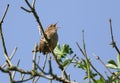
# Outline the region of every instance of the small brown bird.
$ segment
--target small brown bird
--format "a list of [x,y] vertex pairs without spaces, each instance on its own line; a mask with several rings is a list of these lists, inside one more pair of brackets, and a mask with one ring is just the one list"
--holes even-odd
[[[45,31],[45,33],[48,39],[48,42],[43,36],[40,40],[40,43],[38,49],[38,50],[44,54],[47,54],[51,52],[50,50],[51,49],[53,51],[57,44],[58,40],[58,36],[57,31],[58,29],[57,24],[52,24],[50,25],[49,25]],[[49,46],[49,47],[48,48],[48,46]],[[50,49],[49,49],[49,48],[50,48]]]

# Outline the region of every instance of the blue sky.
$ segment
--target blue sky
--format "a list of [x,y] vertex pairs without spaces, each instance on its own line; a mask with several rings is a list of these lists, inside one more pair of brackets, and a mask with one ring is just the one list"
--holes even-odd
[[[112,20],[114,35],[117,44],[120,49],[120,41],[119,43],[120,37],[119,35],[120,31],[120,22],[119,24],[120,16],[120,9],[119,11],[120,5],[119,6],[120,1],[118,0],[115,1],[111,0],[36,0],[36,9],[39,16],[41,20],[42,26],[43,24],[44,29],[50,24],[55,23],[57,22],[59,27],[62,27],[58,30],[59,38],[59,42],[61,45],[64,44],[69,44],[75,53],[80,57],[82,57],[82,55],[79,51],[75,43],[77,41],[82,47],[82,30],[85,30],[85,40],[87,48],[88,56],[92,58],[92,62],[96,67],[99,70],[103,73],[106,71],[104,67],[97,61],[93,55],[93,53],[101,57],[101,58],[106,64],[109,59],[116,59],[116,55],[117,55],[116,51],[109,45],[111,41],[110,34],[109,24],[108,20],[111,18]],[[2,17],[2,15],[7,4],[9,3],[10,5],[8,12],[3,24],[3,32],[5,39],[6,45],[8,50],[8,54],[10,55],[15,47],[19,47],[12,61],[16,65],[19,58],[21,61],[19,66],[25,69],[31,69],[32,65],[32,51],[34,47],[35,43],[38,43],[40,38],[39,34],[38,29],[37,30],[38,25],[32,14],[27,13],[19,8],[22,7],[20,6],[27,7],[24,1],[25,0],[0,0],[0,17]],[[81,78],[82,71],[77,69],[77,70],[73,68],[69,68],[67,71],[72,74],[72,78],[74,81],[74,79],[81,82],[85,82],[79,78]],[[1,55],[0,61],[0,65],[2,65],[5,60],[3,56],[3,51],[2,46],[0,41],[0,57]],[[5,81],[5,83],[8,83],[8,80],[2,78],[7,77],[7,75],[3,74],[0,71],[0,81]],[[52,64],[56,66],[55,72],[57,72],[57,68],[56,64]]]

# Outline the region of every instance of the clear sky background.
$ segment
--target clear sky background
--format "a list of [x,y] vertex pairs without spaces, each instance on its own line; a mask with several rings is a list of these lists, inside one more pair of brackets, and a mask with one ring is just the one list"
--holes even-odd
[[[77,41],[82,47],[82,30],[85,30],[85,39],[88,56],[91,58],[92,62],[96,68],[97,69],[104,75],[105,70],[104,66],[102,66],[100,62],[96,60],[92,53],[94,53],[99,56],[106,64],[109,59],[114,59],[115,61],[117,54],[115,50],[109,45],[111,41],[109,25],[109,19],[111,18],[112,20],[114,36],[117,44],[120,49],[120,46],[120,16],[120,1],[118,0],[66,0],[36,0],[36,9],[39,16],[44,29],[50,24],[55,23],[57,22],[59,27],[62,27],[58,30],[59,38],[59,42],[61,45],[64,44],[69,44],[75,53],[80,57],[82,57],[82,55],[77,47],[75,43]],[[31,70],[32,68],[32,55],[33,57],[32,51],[34,47],[35,43],[39,42],[40,38],[38,30],[38,25],[32,14],[27,13],[20,8],[21,6],[26,7],[28,7],[27,6],[24,1],[25,0],[0,0],[0,19],[2,16],[5,8],[7,4],[10,4],[10,6],[3,24],[3,33],[4,35],[8,53],[10,55],[15,47],[19,47],[12,61],[15,65],[19,59],[21,60],[20,65],[20,67],[26,70]],[[71,65],[67,70],[71,75],[72,80],[80,81],[81,82],[86,82],[82,80],[84,75],[83,71],[80,69],[75,68]],[[8,83],[9,80],[7,75],[0,72],[0,82]],[[0,65],[2,65],[5,60],[3,56],[3,51],[1,41],[0,42]],[[58,67],[57,65],[53,63],[54,70],[55,72],[59,72]],[[41,78],[39,82],[43,82],[48,83],[48,81],[44,81],[46,80]],[[27,82],[25,83],[31,83],[31,81]],[[44,57],[41,54],[41,58]],[[15,79],[18,79],[19,75],[18,77]],[[28,0],[31,1],[33,0]]]

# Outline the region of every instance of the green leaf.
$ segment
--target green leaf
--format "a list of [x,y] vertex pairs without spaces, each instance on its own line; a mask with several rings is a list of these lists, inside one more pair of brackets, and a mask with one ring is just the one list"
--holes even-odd
[[118,54],[117,59],[117,63],[113,60],[109,60],[107,65],[106,66],[110,68],[115,69],[119,71],[120,71],[120,56]]
[[117,66],[116,62],[113,60],[109,60],[108,62],[109,64],[113,64],[113,65]]
[[70,56],[73,52],[71,48],[70,48],[68,44],[63,44],[61,52],[62,51],[66,56],[66,54],[70,54]]
[[[104,81],[106,80],[104,80],[104,79],[100,77],[100,79],[95,81],[98,81],[97,82],[98,83],[109,83]],[[95,83],[97,83],[95,82],[93,82]]]
[[117,67],[117,65],[115,61],[113,60],[109,60],[107,65],[106,66],[110,68],[116,69]]
[[73,52],[71,48],[70,48],[68,44],[63,44],[62,48],[61,49],[60,44],[58,44],[55,49],[54,52],[58,57],[59,59],[64,58],[68,55],[66,54],[70,54],[70,56]]
[[117,66],[116,66],[112,64],[108,64],[106,65],[108,68],[117,69]]
[[72,60],[68,59],[66,60],[62,63],[63,68],[64,67],[67,66],[70,62]]

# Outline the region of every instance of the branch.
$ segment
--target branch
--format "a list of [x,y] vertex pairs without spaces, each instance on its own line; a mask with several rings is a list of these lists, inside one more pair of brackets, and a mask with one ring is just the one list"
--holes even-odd
[[20,80],[23,81],[25,76],[26,75],[21,73],[21,75]]
[[[49,67],[49,71],[51,77],[53,73],[53,71],[51,61],[51,56],[49,56],[49,61],[48,59]],[[49,83],[52,83],[52,80],[49,80]]]
[[57,57],[53,51],[53,50],[50,49],[51,52],[55,59],[55,60],[59,67],[63,72],[67,80],[68,79],[69,79],[68,75],[67,74],[63,67],[58,60]]
[[8,10],[9,6],[9,3],[6,8],[2,18],[0,22],[0,35],[2,40],[2,44],[4,52],[4,55],[7,63],[9,67],[13,65],[12,64],[8,56],[7,49],[6,48],[4,39],[2,31],[2,24]]
[[[33,83],[37,83],[37,82],[40,78],[40,76],[38,77],[36,79],[35,78]],[[41,63],[40,62],[40,56],[38,56],[38,60],[37,64]]]
[[113,48],[115,48],[119,55],[120,55],[120,50],[118,48],[114,39],[112,27],[112,21],[113,20],[109,19],[110,27],[111,37],[112,41],[111,44]]
[[[15,47],[10,57],[10,59],[11,61],[14,56],[17,50],[17,47]],[[7,65],[7,63],[6,63],[2,65],[2,68],[5,68]]]
[[76,56],[76,53],[71,59],[67,66],[64,68],[64,71],[67,69],[72,62]]
[[36,0],[33,0],[32,7],[33,8],[35,8],[35,4]]
[[[88,58],[86,58],[88,62],[96,73],[105,80],[105,79],[102,75],[91,63],[92,62],[89,62]],[[82,54],[84,55],[84,53],[82,49],[78,43],[77,41],[76,43],[77,45]]]
[[33,12],[23,7],[20,8],[29,13]]
[[105,64],[101,59],[98,55],[97,57],[94,53],[94,57],[95,56],[97,60],[99,60],[102,64],[110,73],[111,74],[116,77],[117,77],[118,80],[120,81],[120,80],[119,76],[118,76],[108,68]]
[[8,75],[9,73],[10,83],[13,83],[12,73],[9,71]]
[[51,57],[49,57],[49,62],[48,60],[49,66],[49,72],[51,76],[53,72],[52,69],[53,71],[51,61]]
[[33,62],[37,67],[43,74],[48,75],[49,73],[44,72],[44,71],[34,60]]
[[36,20],[38,24],[41,31],[41,32],[47,41],[48,41],[48,39],[45,33],[40,20],[38,15],[36,11],[34,6],[35,4],[35,0],[33,0],[33,5],[31,6],[29,2],[27,1],[29,0],[25,0],[26,3],[30,9],[30,10],[27,9],[23,7],[20,8],[23,9],[25,11],[29,11],[27,12],[32,13]]
[[84,52],[78,43],[76,42],[77,45],[79,49],[85,58],[86,58],[87,62],[97,74],[105,80],[105,79],[102,75],[92,64],[89,60],[87,56],[85,44],[84,37],[84,30],[83,33],[83,44]]
[[34,76],[32,76],[24,80],[23,79],[18,81],[14,81],[13,83],[20,83],[28,81],[34,78]]
[[[34,53],[33,56],[33,65],[32,66],[33,70],[37,70],[37,67],[34,62],[36,61],[36,52],[32,52]],[[38,46],[39,45],[35,44],[34,49],[35,50],[37,50]]]
[[[4,69],[0,67],[0,70],[5,73],[9,73],[9,71],[16,71],[27,75],[31,75],[31,78],[30,78],[23,80],[22,81],[23,83],[24,81],[29,79],[29,80],[36,76],[39,76],[50,80],[54,80],[59,81],[63,83],[76,83],[71,81],[70,81],[56,75],[52,73],[52,75],[51,76],[47,76],[40,72],[39,74],[39,72],[27,71],[26,71],[15,66],[13,67],[8,69]],[[18,83],[21,82],[21,79],[20,81],[14,81],[14,83]]]
[[[12,74],[12,79],[14,79],[16,72],[15,70]],[[20,60],[19,58],[17,65],[18,68],[19,66]]]
[[6,8],[1,20],[0,21],[0,26],[2,24],[5,17],[7,13],[9,6],[9,4],[7,4]]

